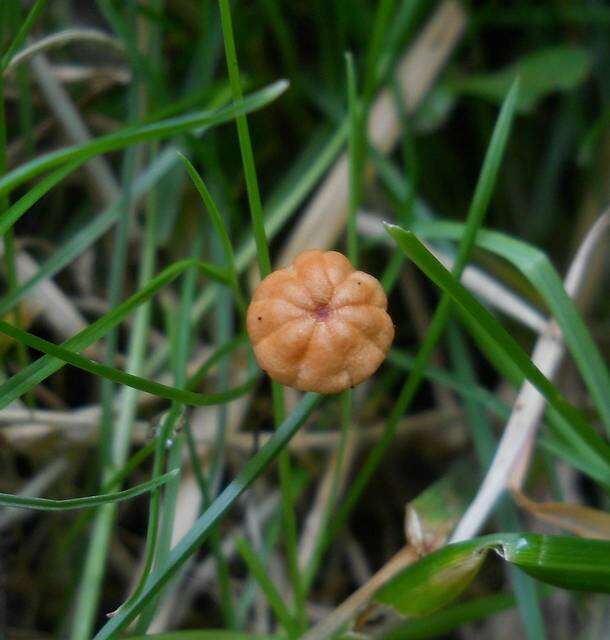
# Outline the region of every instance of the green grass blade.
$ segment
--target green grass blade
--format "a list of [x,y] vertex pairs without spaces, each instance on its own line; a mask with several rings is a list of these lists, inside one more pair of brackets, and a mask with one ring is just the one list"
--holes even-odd
[[[56,250],[49,259],[42,264],[36,274],[21,284],[14,290],[9,292],[0,299],[0,316],[4,315],[15,307],[18,302],[40,282],[55,275],[81,254],[113,226],[124,212],[124,203],[121,201],[110,207],[82,228]],[[131,187],[133,200],[141,198],[177,161],[175,149],[171,147],[159,156],[135,182]]]
[[[234,115],[236,121],[248,196],[259,263],[262,278],[271,272],[271,264],[264,224],[263,212],[254,159],[247,120],[243,111]],[[230,7],[228,0],[220,0],[220,10],[228,71],[234,100],[238,103],[242,101],[242,93],[238,63],[233,31]],[[282,91],[288,86],[284,83]]]
[[[608,433],[610,434],[610,373],[574,302],[566,292],[559,276],[546,255],[538,249],[526,243],[498,232],[482,229],[477,237],[477,245],[500,256],[515,266],[531,283],[544,299],[562,331],[566,343],[586,383]],[[463,231],[463,225],[446,221],[426,222],[422,221],[413,223],[412,230],[417,234],[430,239],[459,239]]]
[[[62,344],[62,348],[75,352],[80,351],[101,338],[112,329],[117,326],[135,309],[149,300],[161,289],[188,269],[200,267],[201,262],[194,260],[184,260],[175,263],[153,278],[146,286],[126,300],[114,310],[103,316],[83,330]],[[3,408],[22,395],[34,386],[64,366],[65,362],[51,356],[47,355],[32,363],[0,386],[0,408]],[[206,273],[210,273],[206,268]]]
[[240,288],[238,272],[233,248],[228,231],[218,208],[205,184],[193,165],[183,154],[179,154],[180,158],[185,166],[206,207],[215,230],[222,244],[225,254],[232,287],[238,304],[243,314],[245,314],[246,305],[245,300]]
[[0,60],[0,75],[4,73],[18,49],[24,42],[40,14],[45,7],[47,0],[37,0],[30,10],[6,52],[5,52]]
[[4,334],[21,343],[97,376],[128,387],[149,393],[158,397],[193,406],[206,406],[223,404],[243,395],[251,389],[256,379],[257,375],[251,376],[246,383],[228,391],[206,395],[165,385],[152,380],[128,373],[94,361],[58,345],[52,343],[0,320],[0,333]]
[[260,560],[256,552],[244,538],[238,538],[236,541],[236,548],[252,574],[254,576],[265,596],[269,605],[273,610],[281,624],[291,637],[295,634],[296,630],[293,619],[284,602],[280,594],[268,574],[267,570]]
[[9,507],[47,511],[61,511],[96,507],[105,504],[120,502],[143,494],[156,489],[169,481],[176,473],[169,472],[151,480],[123,491],[79,498],[63,499],[52,499],[33,497],[23,497],[4,493],[0,493],[0,505]]
[[[370,452],[363,466],[351,485],[344,502],[334,520],[332,529],[326,538],[330,540],[347,519],[351,510],[357,501],[392,442],[398,423],[413,400],[423,378],[423,371],[443,332],[451,310],[451,299],[445,294],[434,313],[424,341],[419,349],[413,371],[404,384],[387,421],[383,435]],[[466,223],[467,230],[462,236],[453,271],[456,276],[460,276],[475,242],[476,236],[489,205],[511,129],[518,95],[518,84],[515,83],[506,98],[497,120],[476,187]]]
[[0,236],[4,235],[19,219],[23,215],[39,200],[64,178],[71,173],[81,164],[80,161],[72,161],[44,178],[9,208],[4,212],[0,219]]
[[98,155],[124,148],[137,143],[165,138],[194,129],[213,126],[230,121],[234,118],[264,107],[274,100],[286,90],[288,84],[284,81],[279,81],[229,106],[213,111],[202,111],[142,126],[129,127],[118,132],[103,136],[86,143],[51,152],[34,159],[0,178],[0,195],[8,193],[29,179],[67,162],[79,160],[81,164]]
[[[148,525],[147,529],[143,568],[137,586],[127,600],[120,607],[124,607],[136,599],[143,589],[152,569],[157,545],[159,529],[160,491],[151,492],[148,517]],[[160,477],[165,459],[165,451],[167,447],[167,442],[178,423],[184,415],[184,407],[175,402],[158,427],[158,432],[152,474],[153,479]],[[180,470],[176,468],[169,471],[175,481],[179,481]]]
[[[263,211],[254,157],[246,114],[235,115],[250,212],[255,239],[257,256],[261,277],[266,277],[271,271],[271,261],[265,228]],[[297,531],[293,502],[290,458],[287,451],[281,451],[279,458],[279,471],[282,496],[282,511],[284,519],[284,532],[289,575],[292,586],[297,620],[301,627],[305,627],[305,607],[303,587],[298,564]],[[242,91],[229,0],[220,0],[220,12],[228,72],[234,100],[242,101]],[[285,408],[283,386],[272,380],[272,395],[275,426],[279,428],[285,417]]]
[[305,395],[293,411],[256,455],[252,457],[236,478],[229,484],[172,550],[166,565],[154,573],[137,601],[108,621],[96,636],[96,640],[106,640],[113,637],[125,627],[160,590],[188,558],[193,554],[209,535],[211,530],[223,517],[239,497],[271,463],[285,447],[306,419],[322,400],[322,396],[310,393]]
[[610,463],[610,448],[597,434],[574,406],[570,404],[558,390],[536,367],[522,348],[504,328],[443,266],[417,238],[413,233],[392,225],[387,225],[387,229],[398,245],[417,266],[440,288],[451,298],[452,302],[473,320],[517,366],[523,374],[544,396],[552,408],[566,421],[575,440],[585,447],[607,467]]

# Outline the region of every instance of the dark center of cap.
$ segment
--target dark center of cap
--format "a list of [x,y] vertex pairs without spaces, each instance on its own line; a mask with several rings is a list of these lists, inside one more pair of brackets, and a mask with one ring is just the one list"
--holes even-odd
[[314,311],[314,315],[317,320],[323,320],[327,319],[330,315],[330,309],[328,305],[324,305],[317,307]]

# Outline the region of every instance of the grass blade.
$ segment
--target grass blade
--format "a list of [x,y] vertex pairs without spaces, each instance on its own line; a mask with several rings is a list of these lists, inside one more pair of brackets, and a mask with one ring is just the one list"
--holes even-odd
[[452,302],[473,320],[517,366],[523,374],[545,397],[551,406],[565,421],[569,428],[574,441],[590,450],[591,454],[606,466],[610,465],[610,448],[597,434],[580,413],[535,366],[523,349],[495,318],[456,280],[418,239],[413,233],[392,225],[387,225],[387,229],[398,245],[417,266],[440,288],[451,298]]
[[123,491],[79,498],[61,499],[52,499],[33,497],[25,497],[8,494],[0,493],[0,505],[15,508],[29,509],[47,511],[63,511],[96,507],[105,504],[120,502],[154,490],[166,483],[175,476],[175,472],[169,472],[156,478]]
[[188,405],[197,406],[206,406],[223,404],[243,395],[251,389],[258,375],[251,376],[246,383],[228,391],[206,395],[166,385],[101,364],[63,347],[52,343],[0,320],[0,332],[27,346],[47,354],[99,377],[163,398]]
[[256,552],[247,541],[244,537],[236,539],[236,547],[249,570],[253,575],[264,593],[270,606],[274,612],[281,624],[291,637],[296,633],[294,622],[280,594],[269,576],[265,567],[260,560]]
[[[532,284],[544,299],[562,331],[566,343],[586,383],[608,433],[610,434],[610,395],[607,391],[610,387],[610,373],[573,300],[566,292],[560,277],[548,258],[542,251],[522,241],[498,232],[482,229],[477,237],[477,245],[500,256],[515,266]],[[445,221],[426,222],[420,220],[412,225],[412,231],[426,238],[459,239],[464,230],[462,224]]]
[[37,0],[29,12],[11,43],[9,47],[0,60],[0,75],[4,73],[18,49],[24,42],[40,14],[45,7],[47,0]]
[[[413,369],[403,386],[387,421],[384,434],[369,454],[362,468],[350,487],[344,503],[335,518],[333,528],[327,536],[328,541],[343,524],[381,461],[392,441],[399,421],[413,400],[423,378],[423,371],[443,332],[451,311],[451,300],[446,294],[441,299],[431,321],[426,337],[417,354]],[[510,132],[515,111],[518,94],[518,83],[514,83],[501,109],[483,165],[469,212],[465,232],[462,236],[453,271],[458,278],[461,274],[475,242],[477,232],[481,225],[491,199]]]
[[[263,211],[254,157],[246,114],[236,114],[235,118],[236,122],[252,225],[256,244],[256,251],[261,277],[266,277],[271,271],[271,263],[265,228]],[[288,560],[288,571],[293,590],[297,621],[301,627],[305,627],[305,611],[304,594],[297,556],[297,532],[293,501],[290,457],[287,451],[281,451],[279,458],[279,471],[282,496],[282,509],[286,552]],[[242,101],[242,91],[229,0],[220,0],[220,12],[228,72],[234,100]],[[276,382],[271,382],[275,425],[278,429],[285,417],[285,408],[283,387]]]
[[[63,343],[62,347],[71,351],[78,352],[95,342],[119,324],[135,309],[149,300],[161,289],[188,269],[200,267],[201,263],[195,260],[183,260],[173,264],[155,277],[144,287],[125,301],[110,313],[106,314],[67,341]],[[29,365],[0,386],[0,408],[3,408],[22,395],[34,386],[64,366],[65,361],[46,355]],[[206,267],[204,272],[211,274]]]
[[167,564],[153,574],[142,593],[135,602],[108,621],[95,637],[96,640],[106,640],[113,637],[127,625],[160,590],[188,558],[193,554],[209,535],[212,529],[223,517],[239,497],[270,464],[279,454],[322,399],[318,394],[309,393],[305,395],[294,410],[276,431],[271,438],[247,464],[239,474],[223,491],[171,551]]
[[199,174],[187,157],[180,153],[179,155],[181,160],[185,166],[206,207],[215,230],[221,242],[226,257],[227,265],[230,276],[230,280],[236,300],[236,301],[245,316],[246,305],[245,300],[240,288],[238,272],[233,248],[227,228],[212,196]]
[[165,138],[194,129],[213,126],[230,121],[237,116],[263,108],[282,94],[287,88],[286,81],[279,81],[229,106],[213,111],[202,111],[141,126],[129,127],[118,132],[103,136],[86,143],[51,152],[34,159],[0,178],[0,195],[6,194],[33,177],[67,162],[78,161],[77,166],[100,154],[121,149],[141,142]]

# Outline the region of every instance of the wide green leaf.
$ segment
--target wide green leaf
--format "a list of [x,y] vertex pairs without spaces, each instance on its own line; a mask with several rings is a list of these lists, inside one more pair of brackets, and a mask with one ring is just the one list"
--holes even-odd
[[548,536],[527,534],[514,538],[507,538],[497,550],[500,556],[539,580],[562,588],[581,591],[610,593],[610,566],[608,562],[610,547],[610,541],[588,539],[566,536]]
[[524,111],[533,109],[539,101],[551,93],[572,90],[586,79],[591,69],[591,61],[587,49],[567,46],[559,46],[539,50],[525,56],[513,64],[498,71],[485,74],[470,75],[452,80],[449,86],[461,93],[478,96],[500,104],[516,76],[521,79],[521,89],[519,99],[519,108]]
[[513,533],[502,533],[481,537],[447,546],[426,556],[414,564],[399,572],[376,592],[374,600],[380,604],[392,607],[399,613],[407,617],[425,615],[443,607],[460,595],[476,575],[489,551],[493,550],[502,558],[539,580],[552,585],[573,590],[604,593],[610,593],[610,566],[607,561],[610,553],[610,541],[593,540],[576,537]]
[[400,572],[376,592],[375,600],[381,604],[393,607],[401,614],[407,616],[416,616],[425,615],[441,608],[459,596],[477,574],[481,565],[493,543],[486,537],[446,546]]

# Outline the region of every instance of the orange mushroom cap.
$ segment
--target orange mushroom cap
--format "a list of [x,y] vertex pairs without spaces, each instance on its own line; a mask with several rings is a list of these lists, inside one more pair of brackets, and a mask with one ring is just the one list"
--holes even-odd
[[247,312],[247,330],[259,365],[277,382],[304,391],[312,391],[327,394],[336,393],[358,384],[370,377],[384,360],[394,337],[394,326],[387,312],[387,298],[378,280],[369,274],[356,270],[345,256],[334,251],[307,250],[298,255],[290,267],[274,271],[263,280],[256,290]]

